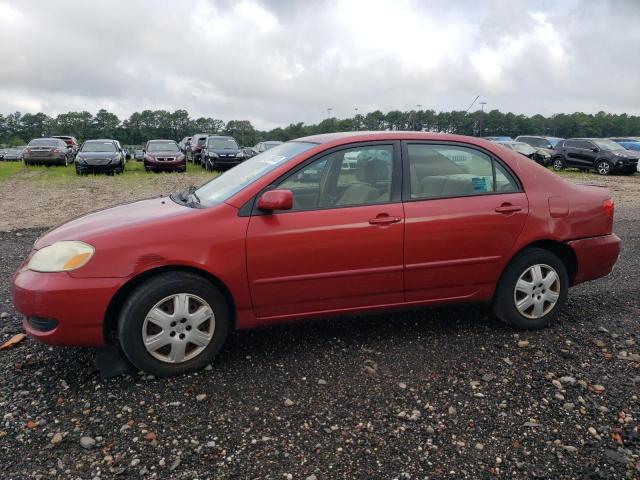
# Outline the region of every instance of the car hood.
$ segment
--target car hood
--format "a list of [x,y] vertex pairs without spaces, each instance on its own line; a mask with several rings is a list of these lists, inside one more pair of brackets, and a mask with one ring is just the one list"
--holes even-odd
[[77,156],[78,158],[89,159],[97,158],[101,159],[106,158],[114,158],[118,156],[118,152],[79,152]]
[[187,215],[197,210],[176,203],[168,197],[160,197],[125,204],[101,210],[78,217],[52,229],[37,240],[34,246],[37,250],[60,240],[78,240],[90,243],[95,239],[104,235],[116,232],[122,233],[124,230],[143,227],[151,223]]
[[179,152],[173,151],[159,151],[157,152],[153,152],[151,153],[149,152],[145,153],[150,157],[178,157],[184,154],[181,153],[183,152],[177,151]]
[[640,152],[633,151],[629,150],[617,150],[616,153],[620,156],[626,158],[640,159]]
[[236,155],[242,150],[238,149],[209,149],[208,152],[213,152],[219,155],[230,155],[228,154],[235,155]]

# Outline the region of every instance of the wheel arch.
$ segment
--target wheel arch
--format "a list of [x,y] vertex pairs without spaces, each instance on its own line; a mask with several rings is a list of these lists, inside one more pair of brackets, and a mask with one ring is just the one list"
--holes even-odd
[[546,250],[557,256],[565,266],[569,279],[570,286],[572,285],[577,273],[578,265],[577,257],[572,247],[561,241],[546,239],[542,239],[530,243],[524,246],[511,257],[505,266],[503,273],[507,266],[519,255],[528,248],[538,248]]
[[231,326],[235,329],[236,321],[236,313],[235,302],[230,290],[219,278],[207,271],[196,267],[181,265],[168,265],[150,269],[143,272],[130,279],[123,285],[119,289],[110,301],[105,314],[103,332],[106,344],[111,343],[115,340],[115,332],[117,331],[118,317],[120,311],[126,299],[133,290],[145,281],[159,274],[169,272],[187,272],[196,274],[210,282],[219,289],[224,297],[230,312],[232,324]]

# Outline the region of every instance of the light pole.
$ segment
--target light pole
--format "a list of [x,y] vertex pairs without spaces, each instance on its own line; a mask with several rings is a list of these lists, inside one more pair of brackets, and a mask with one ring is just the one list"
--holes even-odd
[[355,107],[355,130],[358,131],[359,129],[359,122],[358,111],[358,107]]
[[482,138],[484,131],[483,132],[484,113],[484,106],[485,106],[487,102],[482,101],[480,102],[479,102],[481,106],[481,110],[482,112],[480,120],[480,135]]
[[331,118],[331,113],[332,109],[333,108],[329,107],[327,109],[328,118],[327,116],[328,119]]

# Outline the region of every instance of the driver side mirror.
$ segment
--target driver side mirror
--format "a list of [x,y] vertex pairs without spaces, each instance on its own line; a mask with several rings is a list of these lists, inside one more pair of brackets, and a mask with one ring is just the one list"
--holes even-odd
[[290,210],[293,206],[293,194],[291,190],[279,189],[266,191],[259,199],[257,205],[258,209],[265,211],[282,210]]
[[595,153],[599,152],[601,150],[597,147],[592,147],[591,150],[592,151]]

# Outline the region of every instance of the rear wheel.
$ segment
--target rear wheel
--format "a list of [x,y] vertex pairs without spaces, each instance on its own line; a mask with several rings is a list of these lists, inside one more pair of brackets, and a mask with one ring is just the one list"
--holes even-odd
[[200,369],[209,363],[220,350],[227,336],[230,322],[230,314],[224,297],[211,283],[196,274],[184,272],[167,272],[157,276],[139,286],[126,301],[119,316],[118,335],[122,349],[131,362],[139,369],[157,376],[171,376]]
[[601,175],[605,176],[610,174],[612,169],[612,167],[610,163],[606,160],[600,160],[596,165],[596,171]]
[[565,266],[557,256],[547,250],[536,248],[528,248],[512,260],[503,273],[497,288],[494,304],[494,312],[502,321],[520,329],[536,330],[546,327],[558,314],[566,299],[569,285],[568,275]]
[[557,157],[553,159],[552,164],[553,168],[555,171],[559,171],[563,170],[564,166],[564,161],[561,157]]

